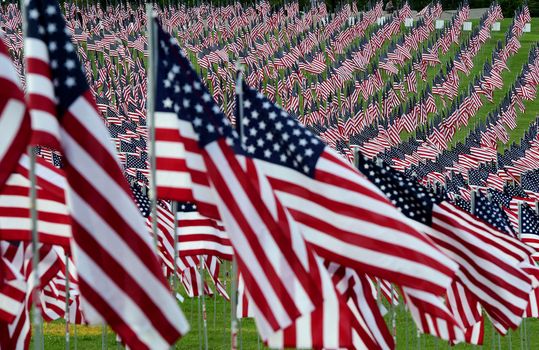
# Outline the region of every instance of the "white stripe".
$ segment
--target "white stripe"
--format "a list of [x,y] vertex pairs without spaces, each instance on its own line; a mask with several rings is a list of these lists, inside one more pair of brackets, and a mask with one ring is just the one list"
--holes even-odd
[[54,87],[52,82],[49,78],[39,74],[33,73],[27,73],[27,94],[30,95],[34,94],[43,96],[47,98],[52,101],[55,101],[55,96]]
[[46,45],[42,40],[29,37],[24,37],[24,52],[27,59],[30,58],[38,59],[46,63],[50,62],[49,61],[48,49]]
[[4,67],[0,70],[0,79],[5,79],[13,83],[17,86],[20,87],[20,86],[19,78],[14,68],[11,60],[8,56],[4,54],[0,54],[0,67]]
[[82,248],[74,243],[74,254],[79,270],[79,275],[87,284],[107,302],[107,306],[114,310],[122,320],[129,326],[142,342],[146,344],[149,348],[164,349],[168,349],[168,345],[165,339],[162,338],[160,333],[153,325],[150,319],[148,319],[144,311],[140,309],[138,304],[131,300],[130,296],[121,289],[116,286],[115,281],[110,278],[85,252]]
[[[2,137],[0,137],[0,162],[11,149],[12,144],[19,131],[21,124],[25,114],[25,105],[21,101],[14,99],[9,99],[1,113],[0,118],[0,129],[2,132]],[[4,71],[4,69],[0,69],[0,71]]]
[[[169,291],[154,274],[147,267],[131,249],[127,244],[84,200],[74,191],[69,191],[70,206],[73,218],[83,227],[112,258],[116,260],[137,283],[137,287],[144,291],[148,298],[152,300],[156,307],[171,325],[175,325],[183,334],[182,326],[187,324],[183,315],[171,297]],[[109,301],[109,305],[113,306],[123,293],[118,294],[116,286],[112,286],[112,282],[106,282],[101,288],[94,289],[98,292],[103,292],[107,291],[108,295],[105,299]],[[88,282],[88,274],[84,275],[79,264],[79,275]],[[91,271],[92,277],[96,277],[94,274],[96,268],[87,270]],[[109,280],[108,275],[106,280]],[[108,287],[110,283],[110,290]]]

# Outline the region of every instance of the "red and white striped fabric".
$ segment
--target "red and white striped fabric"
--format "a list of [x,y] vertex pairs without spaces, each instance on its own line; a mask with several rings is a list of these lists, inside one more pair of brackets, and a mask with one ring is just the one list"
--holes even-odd
[[178,249],[181,256],[197,255],[213,255],[228,260],[232,260],[233,251],[228,237],[222,224],[215,220],[204,216],[199,213],[194,203],[178,202],[178,207],[176,217],[178,224],[177,233],[178,231]]
[[16,165],[22,153],[24,152],[29,140],[30,126],[30,120],[26,108],[24,100],[24,95],[21,89],[18,76],[9,56],[7,48],[0,36],[0,129],[2,133],[0,140],[0,190]]
[[459,280],[477,299],[493,320],[499,323],[503,328],[516,328],[520,323],[527,304],[533,281],[518,265],[529,258],[522,243],[498,232],[488,226],[481,223],[473,216],[448,203],[444,202],[433,207],[433,230],[428,231],[429,235],[442,250],[460,264],[460,269],[457,273]]
[[[278,144],[283,159],[287,159],[286,151],[305,162],[302,168],[292,166],[291,162],[279,163],[275,160],[267,161],[257,157],[258,166],[268,178],[278,198],[299,224],[304,238],[315,247],[315,251],[319,256],[369,275],[385,279],[390,282],[442,295],[452,281],[457,265],[437,249],[431,240],[408,224],[408,219],[371,183],[338,154],[326,146],[321,148],[322,142],[296,120],[257,92],[244,86],[245,106],[265,105],[269,107],[252,110],[246,107],[244,123],[254,127],[248,131],[269,133],[273,135],[272,141]],[[306,154],[310,154],[309,162],[305,161]],[[260,122],[264,129],[256,130]],[[278,135],[288,136],[281,139]]]
[[[29,179],[18,173],[13,173],[8,179],[4,188],[0,193],[0,237],[5,240],[22,240],[31,241],[31,234],[32,230],[30,210],[30,189],[31,185]],[[36,198],[39,241],[43,243],[60,245],[69,249],[70,240],[72,236],[71,227],[71,220],[69,212],[65,202],[65,197],[58,197],[54,194],[38,186],[36,190]]]
[[457,343],[465,340],[463,325],[457,321],[446,305],[444,303],[442,298],[431,293],[407,287],[402,289],[405,300],[412,316],[418,328],[421,332],[433,335],[445,340],[448,340]]
[[[186,151],[186,163],[190,171],[201,173],[206,182],[203,187],[211,192],[197,191],[197,184],[193,183],[193,193],[200,213],[212,218],[220,217],[225,227],[234,251],[236,259],[255,308],[259,329],[276,331],[287,327],[299,316],[310,312],[321,303],[321,295],[315,283],[299,260],[290,239],[276,221],[243,170],[228,143],[230,139],[225,139],[221,132],[231,132],[230,123],[215,104],[185,57],[181,54],[178,46],[171,44],[172,38],[155,23],[158,33],[158,58],[157,77],[173,73],[175,82],[183,86],[178,93],[168,90],[162,83],[157,86],[156,101],[176,101],[184,106],[183,112],[176,115],[176,125],[181,131],[181,139]],[[159,111],[167,110],[164,104],[158,103],[156,107]],[[194,118],[193,113],[205,112]],[[163,116],[156,113],[156,119]],[[211,212],[212,207],[219,210]],[[209,202],[208,208],[203,206]],[[219,125],[218,131],[214,125]]]
[[382,314],[382,309],[387,312],[383,306],[378,304],[376,300],[376,291],[370,279],[366,276],[360,276],[357,272],[334,263],[325,263],[334,283],[341,294],[347,298],[347,304],[354,316],[354,320],[359,321],[359,327],[353,327],[353,343],[356,348],[365,348],[394,349],[394,340],[386,324]]
[[238,276],[238,285],[237,289],[238,293],[238,297],[236,315],[238,319],[243,318],[251,318],[255,316],[254,314],[255,312],[251,302],[247,290],[246,292],[245,283],[240,273]]
[[[28,30],[25,44],[28,51],[27,61],[31,77],[50,89],[44,92],[36,83],[31,89],[29,84],[30,99],[39,95],[30,106],[47,121],[46,126],[37,130],[56,131],[47,133],[51,140],[56,138],[65,157],[65,171],[68,184],[67,195],[73,228],[72,252],[77,269],[85,317],[90,323],[106,321],[129,347],[166,349],[189,330],[188,324],[175,299],[171,294],[155,253],[151,239],[118,163],[116,152],[109,140],[109,135],[100,117],[69,36],[65,32],[65,22],[58,4],[51,0],[30,0],[27,5]],[[38,27],[44,20],[55,29],[54,35],[42,35]],[[64,63],[72,63],[68,68]],[[48,106],[45,112],[42,105]]]
[[[24,305],[13,321],[10,324],[0,323],[0,334],[3,334],[0,338],[0,348],[5,349],[28,349],[31,336],[31,328],[30,311],[32,304],[32,296],[35,286],[35,277],[32,262],[32,248],[30,244],[19,243],[23,248],[23,252],[22,256],[17,257],[17,265],[27,282],[27,287],[25,295]],[[38,267],[40,284],[40,288],[44,287],[56,274],[59,268],[58,260],[58,256],[52,246],[42,244],[38,247],[39,251],[39,263]]]
[[221,262],[218,257],[213,256],[209,256],[205,259],[204,263],[209,274],[216,288],[217,292],[227,300],[231,300],[226,290],[226,286],[222,284],[219,278],[220,268]]
[[468,289],[456,280],[447,291],[446,300],[449,309],[455,318],[465,329],[465,341],[474,344],[480,344],[472,341],[482,341],[482,338],[477,338],[471,337],[477,324],[483,322],[483,317],[480,305]]
[[12,247],[12,243],[5,242],[0,242],[0,257],[4,275],[3,278],[2,284],[0,284],[0,321],[7,323],[11,323],[22,310],[24,304],[26,293],[27,283],[23,274],[22,276],[20,269],[15,266],[11,260],[15,260],[12,253],[10,257],[3,255],[9,248],[19,250],[22,254],[23,250],[23,244],[17,242],[17,248]]

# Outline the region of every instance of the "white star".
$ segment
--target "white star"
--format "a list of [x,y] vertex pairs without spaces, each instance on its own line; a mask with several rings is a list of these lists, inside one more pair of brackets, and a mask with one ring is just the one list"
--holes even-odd
[[69,70],[73,69],[74,67],[75,69],[75,64],[74,60],[68,59],[65,63],[65,67]]
[[307,141],[305,139],[301,139],[300,138],[299,143],[301,146],[305,146],[307,145]]
[[40,25],[38,28],[39,35],[40,34],[42,35],[45,34],[45,30],[43,26]]
[[287,141],[288,140],[290,136],[289,137],[288,132],[287,134],[286,132],[282,134],[282,137],[284,141]]
[[273,138],[273,134],[269,132],[267,133],[266,134],[266,138],[271,141]]
[[298,136],[301,134],[300,130],[298,129],[294,129],[293,131],[293,135]]
[[245,100],[244,103],[244,107],[248,109],[251,107],[251,103],[250,100]]
[[228,137],[226,137],[225,141],[228,146],[232,146],[233,144],[234,143],[232,138]]
[[53,5],[49,5],[46,10],[46,13],[49,15],[54,15],[56,12],[56,10],[54,6]]
[[213,125],[209,124],[208,124],[206,128],[207,128],[208,132],[213,133],[215,131],[215,127]]
[[212,111],[216,114],[220,113],[220,110],[218,106],[216,105],[215,104],[212,108]]
[[55,41],[51,41],[50,43],[49,41],[49,50],[53,52],[54,51],[57,49],[57,45]]
[[309,167],[306,165],[304,165],[303,169],[305,173],[308,173],[309,171]]
[[277,116],[275,112],[273,112],[273,111],[268,114],[270,120],[274,120],[276,117]]
[[57,60],[53,60],[52,59],[51,64],[52,69],[57,69],[58,65],[58,61]]
[[251,128],[249,132],[250,134],[250,136],[256,136],[257,132],[258,131],[254,128]]
[[251,117],[255,119],[257,119],[259,115],[259,113],[255,110],[254,109],[251,113]]
[[187,108],[190,106],[190,100],[188,99],[183,99],[183,105],[186,109]]
[[180,110],[180,106],[178,104],[174,104],[174,110],[177,114]]
[[285,162],[287,159],[287,158],[285,154],[281,154],[280,158],[281,162]]
[[258,139],[257,141],[257,145],[260,147],[262,147],[264,145],[264,141],[262,139]]
[[47,27],[47,31],[50,33],[52,33],[56,32],[57,28],[56,30],[56,25],[53,23],[49,23]]
[[37,9],[33,9],[29,11],[29,17],[32,19],[37,19],[39,16],[39,11]]
[[311,157],[313,154],[313,150],[309,148],[305,150],[305,154],[307,157]]
[[175,93],[179,93],[180,91],[180,86],[176,84],[175,86],[174,84],[174,91]]
[[250,144],[247,148],[248,153],[252,153],[250,154],[254,153],[256,149],[255,146],[251,145]]
[[193,120],[193,124],[198,127],[199,126],[201,126],[202,122],[203,121],[199,118],[197,117]]
[[209,94],[208,93],[204,93],[202,97],[205,102],[209,102],[211,98]]
[[192,88],[189,84],[185,84],[183,87],[184,92],[186,93],[190,93],[192,92]]
[[65,44],[64,49],[68,52],[72,52],[74,48],[72,43],[69,43],[69,42]]
[[180,71],[180,67],[177,65],[173,65],[172,70],[175,74],[179,73]]
[[197,81],[196,80],[193,84],[193,85],[196,90],[200,90],[201,84]]
[[268,102],[264,102],[262,106],[263,106],[264,109],[269,109],[270,105],[270,103]]
[[163,99],[163,104],[164,108],[172,108],[173,102],[168,96],[164,101]]
[[65,80],[65,85],[68,87],[72,87],[76,85],[76,82],[74,77],[67,77],[66,82]]
[[276,123],[275,126],[277,130],[281,130],[283,126],[283,125],[280,121]]
[[266,128],[266,125],[262,120],[259,124],[259,128],[263,130]]
[[248,126],[249,124],[249,120],[248,118],[244,118],[242,122],[243,125]]
[[165,88],[169,88],[171,86],[171,82],[167,79],[166,78],[163,82]]
[[195,107],[195,109],[197,113],[201,113],[203,112],[203,108],[200,104],[196,104]]
[[280,145],[277,143],[276,142],[273,146],[273,148],[275,151],[279,151],[280,149]]
[[266,158],[270,158],[272,153],[269,149],[264,151],[264,155]]

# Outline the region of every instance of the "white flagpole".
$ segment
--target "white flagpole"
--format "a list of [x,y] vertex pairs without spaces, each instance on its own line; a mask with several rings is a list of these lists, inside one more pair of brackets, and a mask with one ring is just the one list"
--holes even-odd
[[69,301],[70,297],[69,288],[69,255],[67,252],[65,255],[66,260],[65,263],[65,278],[66,282],[65,287],[65,304],[66,302],[65,309],[65,319],[66,323],[65,332],[66,346],[66,350],[70,350],[70,333],[69,328],[70,316]]
[[201,279],[201,297],[200,297],[202,309],[202,322],[203,330],[204,350],[208,350],[208,345],[207,322],[207,317],[205,299],[205,293],[204,286],[205,288],[204,267],[204,255],[200,255],[200,266],[199,271]]
[[[41,350],[44,346],[41,310],[41,305],[39,301],[40,287],[39,262],[39,237],[37,223],[38,218],[37,201],[36,174],[36,163],[34,151],[34,147],[30,145],[27,149],[28,154],[30,158],[30,168],[29,172],[30,188],[29,194],[30,198],[31,231],[32,243],[32,257],[33,287],[32,296],[33,310],[32,321],[35,334],[34,339],[34,349]],[[20,0],[20,7],[22,19],[22,23],[23,41],[26,36],[27,24],[25,0]]]
[[[237,348],[238,329],[237,308],[237,282],[238,284],[237,275],[237,261],[233,256],[232,265],[231,288],[231,349],[236,350]],[[239,119],[235,122],[239,123],[239,135],[241,146],[243,147],[244,130],[243,125],[244,109],[243,90],[242,86],[243,72],[241,65],[237,61],[236,68],[238,72],[238,77],[236,83],[236,93],[238,97],[238,105]]]
[[155,103],[154,98],[156,86],[155,78],[157,61],[156,60],[157,55],[156,36],[157,35],[154,21],[155,15],[152,4],[147,4],[146,6],[148,26],[148,37],[149,53],[148,62],[147,85],[147,117],[150,122],[150,128],[149,132],[150,142],[150,174],[151,172],[150,187],[151,215],[152,219],[152,231],[155,248],[157,252],[157,206],[156,173],[155,150]]

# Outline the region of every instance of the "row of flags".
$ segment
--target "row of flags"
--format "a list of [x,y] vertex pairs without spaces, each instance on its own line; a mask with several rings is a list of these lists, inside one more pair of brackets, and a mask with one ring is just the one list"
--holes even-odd
[[[157,194],[157,254],[153,249],[151,238],[152,219],[146,187],[150,158],[145,150],[149,141],[144,111],[133,97],[133,90],[115,86],[134,86],[119,78],[124,69],[111,54],[102,68],[92,66],[101,60],[84,59],[85,77],[77,53],[84,57],[83,49],[72,44],[59,7],[52,1],[34,1],[28,5],[26,100],[20,89],[7,90],[21,109],[20,118],[10,121],[12,141],[4,146],[6,178],[2,191],[22,189],[22,199],[29,186],[29,157],[22,155],[29,139],[17,140],[17,135],[28,135],[31,115],[33,143],[39,142],[37,169],[38,199],[57,212],[40,212],[38,226],[41,242],[63,246],[64,250],[50,255],[60,262],[40,288],[43,309],[48,320],[59,316],[58,300],[65,299],[65,261],[72,258],[77,274],[68,278],[74,282],[72,304],[75,322],[106,320],[128,346],[135,348],[166,347],[189,329],[163,277],[162,264],[168,276],[182,272],[181,279],[190,296],[211,293],[198,272],[200,255],[207,255],[202,262],[221,296],[229,297],[219,279],[219,258],[230,259],[233,253],[239,265],[242,310],[254,317],[263,340],[272,347],[357,348],[393,348],[395,344],[376,302],[374,283],[379,283],[392,303],[398,288],[420,330],[451,341],[481,343],[483,319],[479,308],[484,308],[500,333],[518,327],[525,312],[533,317],[536,277],[532,259],[535,252],[498,224],[501,214],[485,214],[494,204],[477,205],[474,191],[469,213],[444,198],[432,193],[406,174],[359,159],[359,171],[320,138],[316,127],[308,128],[275,104],[276,95],[267,97],[246,85],[247,78],[234,84],[238,97],[223,114],[210,84],[202,80],[172,36],[156,25],[155,53],[157,86],[155,93],[155,143]],[[23,287],[12,289],[22,305],[15,319],[1,326],[7,348],[29,341],[30,284],[21,300]],[[132,66],[140,71],[132,75],[136,93],[145,100],[144,68],[140,56]],[[422,35],[442,8],[435,3],[422,13],[427,18],[412,29]],[[2,249],[3,263],[13,265],[16,249],[27,250],[29,245],[11,243]],[[99,111],[106,114],[106,124],[126,166],[122,174]],[[29,241],[29,219],[25,228],[1,239]],[[343,137],[336,139],[332,146],[354,159]],[[334,17],[327,32],[346,27],[343,14]],[[537,219],[526,209],[526,227],[534,227]],[[85,79],[94,82],[94,69],[105,84],[88,86]],[[173,247],[175,225],[181,235],[179,247]],[[410,58],[394,45],[397,60]],[[10,209],[15,205],[10,196],[0,203]],[[468,302],[471,313],[463,314],[458,306]],[[499,5],[485,15],[495,20]],[[10,275],[1,286],[21,280]],[[286,11],[288,17],[296,16],[293,3]],[[454,19],[467,18],[465,6]],[[28,217],[29,210],[23,204],[19,215]],[[536,51],[532,51],[529,68],[533,69]],[[111,34],[103,33],[102,40],[112,42]],[[20,267],[11,269],[27,276],[26,270]],[[274,24],[287,16],[278,12]],[[94,104],[93,93],[104,99]],[[399,22],[389,21],[397,33]],[[256,11],[269,15],[261,4]],[[12,69],[6,76],[17,81]],[[513,36],[523,34],[511,29]],[[519,15],[520,24],[527,19]]]

